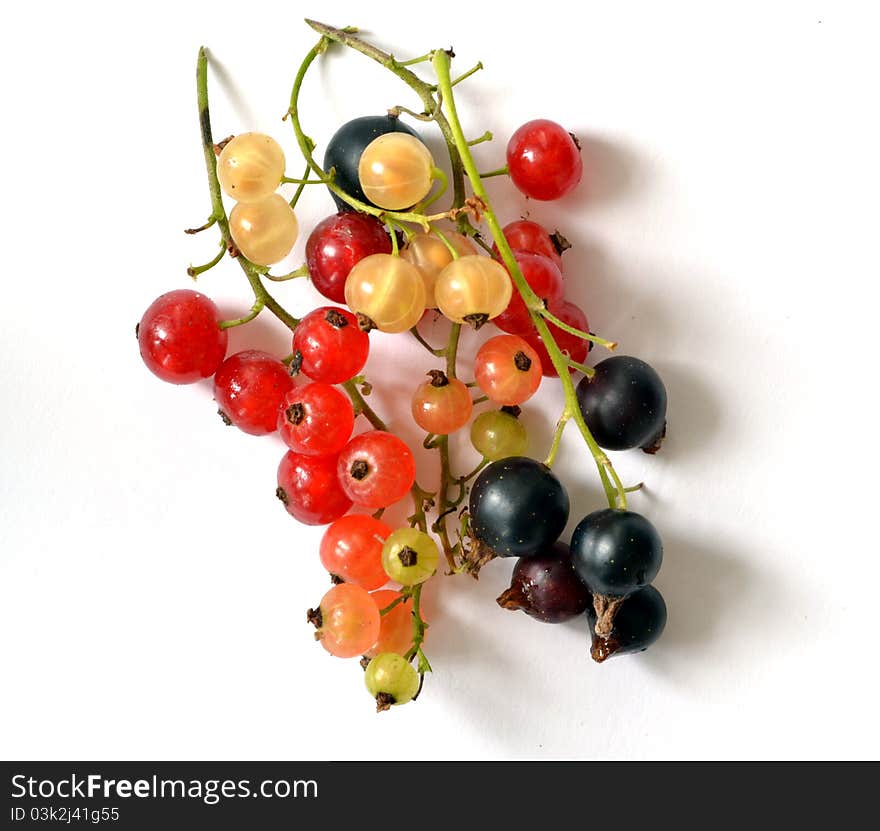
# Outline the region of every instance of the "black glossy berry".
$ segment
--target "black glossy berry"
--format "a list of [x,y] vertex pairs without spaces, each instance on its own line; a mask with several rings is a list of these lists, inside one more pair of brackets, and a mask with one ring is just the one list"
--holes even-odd
[[622,450],[640,447],[649,452],[656,452],[665,431],[667,400],[666,390],[657,372],[645,362],[630,356],[613,356],[595,365],[595,374],[592,378],[584,377],[577,386],[577,397],[581,411],[590,430],[600,446],[610,450]]
[[663,550],[660,537],[653,525],[643,516],[635,512],[612,509],[605,509],[588,514],[576,527],[571,540],[571,555],[575,570],[593,592],[609,597],[623,597],[652,582],[661,567]]
[[514,568],[510,587],[497,598],[497,603],[505,609],[520,610],[540,621],[550,623],[560,623],[582,614],[592,605],[592,596],[574,570],[567,545],[558,542],[551,548],[529,557],[519,559]]
[[[341,126],[333,136],[327,146],[324,158],[324,170],[329,172],[330,168],[335,168],[334,183],[356,199],[370,203],[366,198],[361,188],[358,173],[359,160],[365,148],[378,136],[392,132],[404,132],[420,138],[416,132],[398,118],[386,115],[380,116],[366,116],[354,119]],[[340,211],[352,210],[351,206],[330,191]]]
[[644,651],[648,647],[659,639],[667,623],[667,608],[662,596],[658,590],[649,585],[631,594],[623,601],[615,615],[611,634],[606,638],[599,637],[594,630],[597,617],[591,605],[587,610],[587,616],[590,622],[591,643],[591,654],[594,660],[601,662],[611,656]]
[[549,547],[559,536],[567,523],[569,512],[569,498],[562,484],[546,465],[528,457],[510,457],[490,463],[479,475],[472,489],[469,500],[470,526],[472,535],[499,556],[529,556]]

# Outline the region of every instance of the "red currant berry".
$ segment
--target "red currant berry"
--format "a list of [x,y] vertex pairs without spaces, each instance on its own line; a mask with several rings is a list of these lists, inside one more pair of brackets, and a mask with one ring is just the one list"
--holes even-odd
[[[564,287],[562,274],[550,258],[543,255],[515,249],[514,256],[526,281],[534,292],[544,303],[545,307],[554,312],[564,298]],[[529,312],[518,290],[514,291],[506,309],[492,321],[504,332],[521,335],[528,333],[535,328]]]
[[318,224],[311,233],[306,244],[306,257],[310,277],[315,288],[324,296],[337,303],[345,303],[344,288],[347,277],[354,265],[367,256],[378,253],[390,254],[392,250],[391,240],[384,226],[375,217],[354,212],[346,212],[329,217]]
[[[547,324],[557,345],[564,354],[575,362],[583,363],[587,356],[589,349],[589,342],[575,335],[560,329],[551,323]],[[589,332],[589,326],[585,313],[575,304],[565,300],[559,307],[553,310],[554,315],[567,324],[584,332]],[[535,330],[524,338],[538,355],[541,363],[543,375],[555,378],[558,374],[540,337]]]
[[279,411],[284,397],[293,387],[293,381],[283,363],[270,354],[257,350],[249,350],[234,354],[225,360],[216,373],[214,381],[214,396],[224,420],[253,435],[263,435],[277,430]]
[[291,389],[286,395],[278,411],[278,427],[280,435],[289,448],[296,452],[311,455],[336,455],[348,442],[354,427],[354,412],[349,398],[337,388],[323,383],[311,383]]
[[[559,250],[547,230],[538,223],[528,220],[517,220],[505,226],[502,231],[510,247],[515,250],[521,250],[544,255],[552,259],[561,273],[563,269],[562,259]],[[493,252],[496,259],[500,259],[497,244],[493,244]],[[567,248],[569,243],[563,241]]]
[[537,390],[542,378],[542,371],[539,355],[526,341],[516,335],[502,335],[491,338],[482,345],[476,355],[474,368],[476,381],[481,390],[494,402],[507,406],[519,405],[529,399]]
[[353,505],[341,488],[337,474],[337,456],[311,456],[290,451],[285,454],[278,468],[276,494],[290,514],[304,525],[322,525],[340,519]]
[[446,435],[457,431],[467,423],[471,416],[473,405],[469,390],[464,383],[455,378],[449,378],[441,371],[435,370],[428,373],[432,379],[420,385],[413,394],[411,409],[413,420],[426,432],[438,435]]
[[177,384],[189,384],[213,375],[224,359],[227,347],[227,332],[217,327],[220,317],[217,307],[208,297],[191,290],[177,290],[162,295],[154,301],[146,311],[137,327],[137,334],[141,356],[148,369],[165,382]]
[[356,504],[371,508],[382,508],[401,500],[412,487],[415,479],[415,462],[412,452],[401,439],[385,431],[373,430],[353,438],[338,456],[338,474],[341,487],[349,499]]
[[369,351],[369,336],[359,329],[357,319],[348,311],[333,307],[321,307],[311,312],[302,319],[293,334],[294,371],[301,371],[313,380],[329,384],[341,383],[350,379],[364,367]]
[[516,187],[526,196],[543,201],[559,199],[571,190],[581,179],[583,167],[579,147],[574,137],[558,124],[545,118],[528,122],[517,129],[510,139],[507,148],[507,163],[510,177]]
[[332,523],[325,532],[320,544],[320,558],[323,565],[332,575],[346,582],[354,583],[370,591],[380,588],[389,581],[382,563],[382,552],[384,541],[392,534],[392,529],[384,523],[368,515],[352,514],[341,518]]

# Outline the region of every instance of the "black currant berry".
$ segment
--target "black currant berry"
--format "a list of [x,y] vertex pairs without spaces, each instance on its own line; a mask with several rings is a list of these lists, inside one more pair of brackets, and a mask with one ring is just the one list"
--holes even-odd
[[576,527],[571,540],[571,555],[575,571],[594,593],[612,597],[623,597],[650,583],[659,571],[662,561],[662,542],[655,528],[645,517],[632,511],[605,509],[588,514]]
[[656,452],[665,433],[667,396],[663,383],[656,371],[644,361],[628,356],[614,356],[597,363],[593,378],[583,377],[577,388],[577,397],[581,411],[590,430],[600,446],[610,450],[623,450],[639,447],[648,452]]
[[470,528],[473,537],[497,556],[529,556],[547,548],[555,542],[567,523],[569,512],[569,498],[562,484],[546,465],[528,457],[509,457],[492,463],[485,468],[476,479],[469,498]]
[[[358,165],[364,149],[378,136],[393,132],[403,132],[420,138],[416,132],[398,118],[386,115],[380,116],[366,116],[354,119],[341,126],[333,136],[327,146],[324,158],[324,170],[329,172],[330,168],[335,168],[334,183],[349,195],[361,201],[368,202],[361,187],[358,172]],[[349,211],[353,208],[331,191],[332,196],[340,211]]]
[[614,618],[612,631],[608,637],[600,637],[594,632],[598,617],[592,607],[587,608],[587,615],[591,625],[591,655],[595,661],[601,662],[612,656],[643,651],[659,639],[665,627],[667,619],[667,608],[662,596],[658,590],[649,585],[629,595],[620,606]]
[[574,570],[567,545],[557,542],[552,548],[529,557],[519,559],[513,571],[510,587],[497,598],[497,603],[505,609],[520,610],[540,621],[550,623],[559,623],[583,614],[592,603],[591,595]]

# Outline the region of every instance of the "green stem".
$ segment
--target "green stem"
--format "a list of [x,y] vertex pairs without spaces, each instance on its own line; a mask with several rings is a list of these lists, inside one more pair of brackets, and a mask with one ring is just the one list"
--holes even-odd
[[565,410],[558,420],[550,450],[547,457],[544,462],[548,467],[552,467],[561,444],[561,440],[566,425],[570,419],[570,414]]
[[205,264],[197,267],[191,266],[187,269],[187,274],[194,279],[199,275],[207,271],[217,265],[222,259],[227,250],[227,246],[221,241],[221,247],[219,252],[212,260]]
[[227,329],[246,324],[256,318],[263,309],[264,307],[264,303],[260,301],[256,301],[247,315],[238,319],[222,321],[219,325],[219,329]]
[[309,272],[307,264],[305,264],[300,267],[284,275],[279,275],[277,276],[266,273],[263,276],[267,279],[274,282],[282,282],[302,277],[309,277]]
[[476,72],[483,69],[483,65],[482,62],[478,62],[475,66],[452,81],[450,86],[453,87],[457,85],[472,75]]
[[570,367],[581,372],[588,377],[592,378],[595,374],[595,369],[587,365],[568,358],[567,362]]
[[410,329],[410,332],[415,339],[431,354],[436,357],[443,357],[446,353],[446,349],[436,349],[429,344],[419,332],[415,326]]
[[468,146],[471,147],[481,143],[487,142],[493,140],[494,136],[492,132],[487,130],[484,134],[477,138],[468,141]]
[[296,206],[305,188],[305,182],[308,178],[311,171],[311,167],[307,164],[302,176],[303,183],[298,186],[292,198],[289,203],[291,209],[295,209]]
[[565,323],[545,308],[541,308],[538,313],[556,327],[577,337],[600,345],[611,351],[617,348],[617,343],[584,331]]
[[479,174],[480,178],[484,179],[504,175],[508,175],[509,171],[508,166],[503,167],[484,173]]
[[438,87],[457,148],[475,196],[483,202],[483,216],[491,232],[503,261],[528,309],[562,383],[565,400],[565,408],[575,421],[594,459],[610,507],[626,508],[626,494],[610,461],[594,439],[581,414],[566,360],[554,339],[541,312],[544,303],[535,294],[525,280],[495,214],[471,154],[457,114],[450,76],[450,57],[445,51],[435,51],[432,61],[438,80]]

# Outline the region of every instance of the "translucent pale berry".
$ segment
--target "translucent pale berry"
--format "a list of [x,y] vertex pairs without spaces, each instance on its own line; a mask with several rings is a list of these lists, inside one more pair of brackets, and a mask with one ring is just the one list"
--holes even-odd
[[487,340],[477,352],[474,365],[475,378],[480,389],[494,402],[506,406],[518,405],[529,399],[538,389],[542,376],[542,369],[538,354],[526,341],[516,335],[500,335]]
[[285,198],[279,194],[274,193],[260,201],[235,204],[229,216],[229,228],[233,241],[242,255],[255,264],[269,266],[281,260],[292,250],[298,236],[298,225],[296,217]]
[[356,504],[371,508],[383,508],[400,500],[410,491],[415,479],[415,461],[412,453],[405,443],[396,436],[383,431],[373,430],[353,438],[338,456],[338,477],[342,488],[350,500]]
[[379,588],[389,581],[382,564],[382,549],[384,542],[392,533],[392,529],[384,523],[368,515],[352,514],[341,518],[332,523],[325,532],[320,544],[320,560],[329,573],[348,583],[355,583],[370,591]]
[[400,257],[387,254],[374,254],[363,259],[351,270],[345,284],[345,300],[350,309],[358,315],[362,328],[377,328],[382,332],[394,333],[405,332],[418,322],[425,310],[425,286],[420,273],[413,265]]
[[473,406],[470,392],[464,383],[455,378],[449,378],[441,371],[431,371],[431,379],[418,386],[414,393],[411,404],[411,411],[414,420],[424,431],[438,435],[446,435],[456,431],[465,425],[470,418]]
[[284,397],[277,414],[279,434],[289,448],[296,452],[312,455],[338,454],[350,438],[354,425],[354,413],[350,399],[336,387],[321,383],[312,383],[292,388]]
[[248,350],[234,354],[226,359],[214,376],[214,397],[225,420],[247,433],[254,435],[263,435],[277,430],[280,408],[285,396],[293,387],[293,381],[283,363],[271,354],[258,350]]
[[405,586],[411,586],[424,582],[436,572],[440,557],[439,545],[427,534],[414,528],[402,528],[396,530],[386,539],[382,551],[382,560],[384,568],[390,579]]
[[[552,260],[543,255],[519,250],[512,252],[524,278],[532,290],[548,309],[555,313],[564,296],[564,283],[561,273]],[[520,335],[528,333],[535,328],[529,312],[519,292],[514,289],[510,302],[505,310],[493,320],[494,325],[506,332]]]
[[[552,259],[562,273],[563,269],[562,258],[557,247],[548,231],[541,224],[525,219],[512,222],[505,226],[502,231],[511,249],[520,250],[541,254]],[[492,249],[497,259],[499,255],[497,244],[493,244]],[[562,243],[560,247],[569,245],[557,232],[557,237]]]
[[228,334],[217,326],[221,317],[215,304],[205,295],[189,290],[177,290],[162,295],[149,306],[137,327],[137,334],[141,356],[147,368],[162,380],[175,384],[188,384],[212,376],[225,358]]
[[391,254],[392,244],[385,226],[373,216],[348,211],[327,218],[315,227],[306,243],[306,257],[310,280],[319,292],[336,303],[345,303],[344,289],[346,280],[352,268],[365,257],[378,253]]
[[406,133],[392,132],[377,137],[364,150],[358,163],[358,174],[361,187],[368,200],[379,207],[391,210],[401,210],[419,203],[430,191],[432,184],[432,172],[435,166],[429,150],[419,139]]
[[480,414],[473,422],[470,435],[473,446],[484,458],[493,461],[509,457],[526,455],[528,440],[526,428],[514,415],[500,410],[494,410]]
[[282,148],[272,137],[261,133],[249,132],[233,137],[223,148],[217,160],[217,173],[220,184],[225,193],[239,202],[246,203],[260,201],[274,192],[279,186],[285,170],[285,158]]
[[515,186],[525,195],[538,200],[555,200],[569,192],[581,179],[583,168],[579,147],[574,137],[558,124],[546,119],[537,119],[522,125],[510,138],[506,151],[509,174]]
[[349,658],[364,654],[376,641],[380,630],[380,619],[379,610],[373,597],[362,587],[347,582],[333,588],[324,595],[318,609],[309,611],[309,621],[317,627],[316,638],[329,653],[338,657]]
[[313,380],[329,384],[343,383],[359,373],[366,362],[369,352],[369,336],[359,329],[356,317],[346,310],[332,307],[319,307],[303,317],[293,334],[292,347],[294,355],[292,370],[302,372]]
[[323,525],[339,519],[351,508],[352,503],[341,487],[337,473],[338,456],[311,456],[287,451],[278,468],[276,495],[291,515],[303,524],[312,525]]
[[395,705],[400,705],[410,702],[418,693],[420,681],[417,671],[402,656],[392,653],[381,653],[372,659],[364,674],[365,685],[370,695],[376,699],[378,711],[386,710]]
[[475,255],[455,259],[439,273],[435,286],[435,297],[439,310],[453,322],[471,324],[478,328],[487,320],[497,317],[509,304],[513,290],[510,278],[503,266],[491,258]]
[[[419,271],[425,284],[427,308],[436,308],[434,289],[437,277],[442,269],[454,259],[449,247],[433,232],[429,234],[418,233],[413,236],[402,251],[401,256],[413,264]],[[467,237],[457,232],[444,230],[442,234],[460,256],[477,255],[477,249]]]
[[[405,655],[412,645],[413,632],[412,612],[413,608],[411,599],[407,598],[398,603],[388,611],[381,615],[381,624],[379,637],[375,645],[365,653],[368,658],[384,652]],[[384,589],[373,593],[373,597],[381,613],[386,608],[396,601],[402,595],[397,591]],[[424,620],[424,609],[421,613]]]

